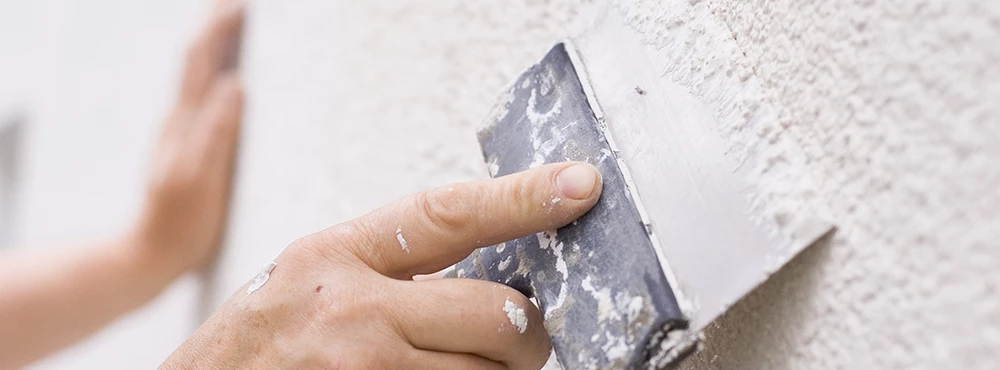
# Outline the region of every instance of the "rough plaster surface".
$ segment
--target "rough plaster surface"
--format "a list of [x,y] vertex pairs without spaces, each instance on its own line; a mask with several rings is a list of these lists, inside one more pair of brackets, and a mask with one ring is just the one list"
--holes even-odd
[[[999,8],[991,3],[967,1],[938,2],[622,1],[612,5],[629,17],[638,37],[678,61],[676,70],[666,71],[715,108],[734,149],[755,148],[766,154],[759,166],[765,204],[780,219],[805,208],[838,224],[840,232],[797,260],[710,329],[705,350],[688,362],[687,368],[993,368],[998,365],[990,349],[1000,345],[995,241],[1000,225],[998,107],[997,75]],[[332,219],[348,218],[395,196],[447,181],[483,176],[470,135],[496,89],[538,56],[570,23],[576,2],[489,3],[447,2],[355,4],[340,10],[350,33],[341,46],[341,76],[329,103],[341,105],[326,118],[335,126],[336,193],[352,197]],[[287,19],[288,32],[317,23]],[[766,111],[757,122],[740,119],[756,109]],[[310,76],[323,74],[322,61],[313,61]],[[280,8],[299,8],[305,5],[268,4]]]
[[[708,332],[707,348],[692,360],[687,368],[997,368],[998,360],[993,350],[1000,342],[1000,299],[996,295],[1000,254],[995,247],[1000,225],[1000,144],[1000,111],[992,102],[999,98],[997,61],[1000,54],[1000,6],[970,2],[638,2],[618,3],[644,40],[666,53],[677,55],[678,71],[667,71],[717,108],[736,145],[756,146],[768,153],[758,165],[766,203],[778,217],[792,217],[802,210],[822,215],[839,226],[837,235],[805,255],[724,317]],[[739,116],[764,108],[772,112],[744,131]],[[674,33],[694,33],[683,40],[671,39]]]
[[[1000,56],[1000,2],[950,1],[607,1],[630,20],[637,36],[678,63],[667,73],[715,108],[734,149],[758,148],[768,156],[758,165],[767,203],[777,217],[791,217],[804,208],[839,225],[838,234],[803,255],[710,328],[705,349],[685,364],[686,369],[1000,368],[993,349],[1000,347],[1000,300],[997,296],[1000,228],[1000,119],[998,71]],[[429,1],[253,1],[245,56],[249,100],[232,229],[209,295],[210,307],[237,289],[296,236],[351,218],[400,195],[443,183],[485,177],[473,132],[500,87],[544,53],[554,40],[570,34],[584,0],[487,2]],[[105,232],[129,217],[127,201],[113,199],[120,193],[138,196],[141,159],[159,118],[177,59],[156,52],[162,46],[179,53],[185,39],[169,30],[193,26],[198,7],[191,1],[155,8],[118,1],[86,2],[63,12],[44,12],[73,2],[46,1],[21,6],[26,12],[2,11],[4,17],[1,99],[28,102],[35,115],[28,133],[27,193],[21,205],[18,240],[30,242]],[[51,368],[152,367],[181,336],[195,287],[188,282],[145,310],[47,364]],[[106,139],[116,138],[98,149],[77,138]],[[764,110],[761,121],[740,120],[744,112]],[[84,217],[110,208],[111,218]],[[87,169],[88,177],[75,176],[74,169]]]
[[[756,151],[762,156],[748,165],[757,168],[763,195],[757,201],[780,221],[794,219],[802,209],[838,224],[839,232],[802,256],[709,328],[705,349],[685,364],[686,369],[920,368],[997,368],[992,349],[1000,345],[1000,300],[996,295],[1000,254],[995,248],[1000,228],[1000,144],[998,71],[1000,5],[971,1],[608,1],[613,11],[620,12],[650,49],[675,61],[675,68],[663,71],[714,108],[735,154]],[[307,214],[315,228],[353,217],[397,196],[439,184],[485,176],[472,133],[499,88],[542,54],[552,42],[586,26],[585,14],[571,27],[583,2],[382,1],[337,4],[257,2],[250,46],[252,104],[248,145],[271,146],[274,158],[296,158],[311,164],[291,171],[282,160],[272,166],[285,168],[282,177],[268,173],[239,183],[247,191],[258,187],[259,194],[244,196],[234,230],[235,239],[273,238],[272,254],[297,235],[302,223],[261,214],[279,205],[263,206],[257,197],[279,193],[286,216]],[[267,254],[234,266],[233,284],[244,282]],[[303,137],[278,144],[273,138],[297,130]],[[310,150],[295,151],[298,144],[325,140]],[[326,184],[308,193],[299,191],[317,183]],[[248,174],[261,162],[246,161]],[[298,129],[306,121],[316,129]]]

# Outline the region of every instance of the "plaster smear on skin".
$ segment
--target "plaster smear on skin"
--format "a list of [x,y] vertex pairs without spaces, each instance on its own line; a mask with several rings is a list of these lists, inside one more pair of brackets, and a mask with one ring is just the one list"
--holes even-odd
[[401,246],[402,250],[409,254],[410,250],[407,243],[407,242],[403,236],[402,234],[402,230],[401,226],[399,227],[398,227],[396,231],[396,235],[397,239]]
[[511,324],[517,328],[519,333],[525,333],[528,324],[524,309],[518,306],[508,298],[505,301],[503,308],[504,312],[506,313]]
[[269,279],[270,274],[276,266],[276,263],[272,261],[265,264],[261,267],[258,273],[254,278],[251,284],[247,289],[247,295],[251,294],[262,287]]

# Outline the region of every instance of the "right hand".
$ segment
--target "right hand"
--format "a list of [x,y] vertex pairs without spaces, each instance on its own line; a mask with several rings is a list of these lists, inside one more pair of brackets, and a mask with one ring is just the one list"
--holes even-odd
[[[494,282],[464,279],[412,281],[413,275],[434,273],[467,257],[474,249],[566,225],[587,212],[596,203],[602,189],[600,173],[591,165],[576,163],[563,163],[543,166],[500,178],[448,186],[407,197],[362,217],[297,240],[280,255],[266,285],[249,295],[245,285],[161,366],[165,369],[263,368],[270,369],[540,369],[549,357],[551,344],[539,310],[518,291]],[[512,302],[527,320],[523,333],[507,315]]]

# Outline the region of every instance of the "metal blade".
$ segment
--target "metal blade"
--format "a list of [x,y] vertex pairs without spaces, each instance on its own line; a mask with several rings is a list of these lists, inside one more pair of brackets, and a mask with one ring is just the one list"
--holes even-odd
[[699,331],[800,252],[833,228],[827,223],[812,221],[783,226],[750,205],[756,193],[749,169],[730,154],[730,144],[721,134],[723,125],[703,102],[689,92],[686,87],[662,76],[667,62],[640,43],[616,13],[611,11],[572,43],[576,49],[574,62],[598,119],[605,123],[630,176],[637,203],[652,234],[662,265],[695,332]]

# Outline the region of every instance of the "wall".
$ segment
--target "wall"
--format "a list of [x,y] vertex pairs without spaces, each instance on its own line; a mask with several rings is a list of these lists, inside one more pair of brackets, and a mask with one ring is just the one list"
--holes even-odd
[[[0,122],[11,116],[22,116],[15,194],[0,212],[14,210],[0,220],[11,225],[2,239],[16,247],[56,250],[84,241],[102,238],[121,231],[137,211],[142,194],[147,163],[161,123],[171,103],[186,44],[200,22],[205,7],[202,1],[138,2],[125,0],[0,1]],[[115,323],[88,340],[34,366],[39,369],[153,368],[196,328],[199,284],[190,276],[178,282],[152,303]]]
[[[872,2],[868,1],[636,1],[610,1],[613,11],[620,12],[650,49],[676,62],[676,69],[665,71],[716,110],[722,126],[737,125],[748,110],[768,109],[766,119],[730,138],[735,146],[753,146],[768,154],[758,179],[774,212],[785,215],[808,210],[837,224],[838,234],[802,256],[710,328],[705,349],[685,366],[690,369],[771,368],[995,368],[998,362],[990,352],[1000,344],[1000,300],[996,295],[1000,254],[995,247],[1000,228],[1000,144],[997,73],[1000,8],[992,3],[965,1]],[[587,24],[573,25],[578,2],[402,2],[348,3],[341,8],[315,12],[315,5],[263,3],[259,16],[260,49],[286,47],[267,56],[261,50],[253,93],[275,105],[255,114],[275,120],[299,107],[288,95],[321,100],[326,110],[307,119],[330,124],[324,131],[330,163],[317,175],[281,179],[281,187],[304,188],[297,182],[328,181],[333,195],[323,206],[304,201],[286,215],[323,208],[330,222],[349,218],[401,194],[449,181],[482,176],[471,134],[497,88],[540,55],[551,42]],[[347,29],[344,39],[289,43],[334,25]],[[329,86],[302,89],[291,81],[328,80]],[[243,279],[251,275],[260,259],[240,272]],[[268,223],[246,221],[246,231]],[[281,70],[279,59],[296,70]]]
[[[598,0],[618,11],[650,49],[676,62],[677,68],[666,72],[715,109],[725,129],[750,109],[768,109],[768,118],[730,138],[734,144],[759,148],[771,158],[760,165],[760,181],[775,212],[791,214],[805,209],[837,223],[837,235],[807,252],[711,327],[704,350],[684,365],[686,369],[997,368],[993,349],[1000,346],[1000,300],[997,296],[1000,226],[1000,117],[998,76],[1000,3],[969,1],[704,1]],[[582,0],[475,2],[452,0],[253,2],[245,54],[249,100],[233,218],[227,246],[202,309],[213,307],[297,236],[361,214],[398,196],[444,183],[483,177],[473,131],[500,87],[540,56],[553,41],[588,26]],[[151,85],[167,90],[176,65],[166,52],[182,48],[183,30],[197,19],[194,1],[149,9],[108,1],[75,6],[78,12],[47,15],[42,5],[27,6],[37,21],[0,22],[12,28],[38,31],[47,48],[13,59],[44,83],[28,90],[35,104],[29,142],[34,160],[25,177],[30,185],[21,241],[48,240],[110,230],[134,211],[114,194],[137,196],[142,153],[154,128],[135,123],[150,122],[166,103]],[[84,369],[117,360],[112,344],[128,343],[141,349],[112,364],[125,368],[150,367],[164,351],[146,337],[159,332],[172,341],[181,335],[148,323],[166,317],[188,321],[198,288],[191,282],[61,358]],[[86,145],[109,135],[124,135],[104,149]],[[4,30],[4,45],[32,45]],[[107,219],[81,218],[98,210],[110,215]],[[75,169],[98,171],[81,182]],[[92,81],[118,81],[98,91]],[[113,93],[115,87],[131,87],[131,95]],[[98,40],[99,49],[75,47]],[[113,108],[126,113],[112,116],[100,112]],[[122,47],[141,48],[141,52],[115,52]],[[151,69],[121,68],[140,62]],[[120,19],[108,26],[94,20]]]

